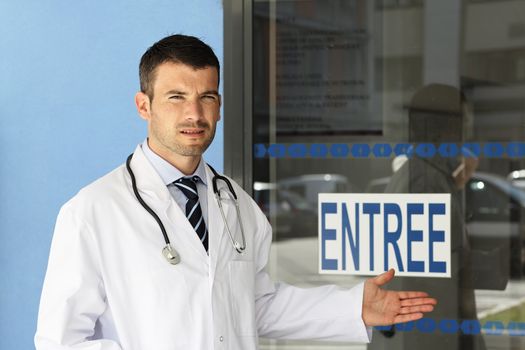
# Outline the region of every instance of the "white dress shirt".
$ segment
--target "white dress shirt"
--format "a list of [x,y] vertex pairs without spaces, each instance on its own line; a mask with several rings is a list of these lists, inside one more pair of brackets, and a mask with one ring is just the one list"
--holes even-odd
[[199,197],[199,201],[205,222],[208,228],[207,190],[205,163],[202,158],[194,173],[190,175],[186,175],[151,150],[146,139],[141,145],[141,147],[146,157],[168,188],[173,198],[181,209],[184,214],[185,212],[186,203],[188,199],[180,189],[172,183],[182,177],[189,176],[197,176],[201,179],[196,184]]

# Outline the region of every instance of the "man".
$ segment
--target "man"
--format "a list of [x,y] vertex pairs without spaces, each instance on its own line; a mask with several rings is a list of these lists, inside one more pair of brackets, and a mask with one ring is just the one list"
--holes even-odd
[[[226,186],[202,160],[202,154],[213,140],[216,124],[220,120],[219,63],[210,47],[194,37],[174,35],[160,40],[143,55],[140,65],[141,91],[134,97],[138,112],[148,125],[148,137],[135,151],[129,163],[129,170],[122,166],[83,189],[62,208],[57,219],[42,296],[35,342],[37,350],[72,349],[124,350],[165,349],[256,349],[258,336],[281,338],[370,341],[371,326],[415,320],[432,310],[436,301],[422,292],[390,292],[379,288],[392,279],[394,272],[390,271],[350,290],[327,286],[307,290],[271,281],[265,270],[272,236],[270,226],[258,207],[237,184],[230,184],[238,199],[240,213],[235,209]],[[162,251],[159,223],[164,223],[169,250]],[[213,186],[217,186],[223,200],[214,198]]]
[[[464,188],[476,169],[479,160],[473,156],[442,157],[437,154],[431,157],[419,157],[415,154],[406,159],[395,171],[385,191],[387,193],[450,193],[451,237],[451,277],[436,279],[413,277],[398,278],[390,287],[394,289],[402,289],[414,287],[423,288],[441,300],[440,307],[432,316],[433,321],[437,323],[447,320],[460,323],[464,320],[477,320],[476,307],[473,283],[475,279],[472,272],[470,244],[466,229],[464,205]],[[466,111],[467,102],[462,92],[453,86],[433,83],[420,88],[414,95],[408,107],[409,142],[415,144],[430,143],[437,145],[447,143],[464,144],[465,140]],[[414,330],[406,332],[385,332],[375,337],[375,342],[369,345],[369,350],[389,348],[415,349],[482,350],[486,349],[482,334],[466,334],[460,330],[453,332],[439,332],[425,333]]]

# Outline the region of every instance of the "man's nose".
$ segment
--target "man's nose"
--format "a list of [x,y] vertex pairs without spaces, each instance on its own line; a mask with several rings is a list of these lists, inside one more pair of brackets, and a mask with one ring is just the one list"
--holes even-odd
[[203,118],[203,109],[202,105],[198,99],[190,99],[185,103],[185,107],[184,114],[185,118],[191,120],[198,120],[202,118]]

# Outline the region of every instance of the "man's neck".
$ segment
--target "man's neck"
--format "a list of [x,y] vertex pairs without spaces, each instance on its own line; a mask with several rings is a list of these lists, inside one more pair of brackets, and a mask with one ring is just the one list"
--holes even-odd
[[185,175],[189,175],[193,174],[196,170],[201,160],[201,156],[181,156],[177,155],[174,160],[170,159],[166,159],[169,163],[175,167]]
[[153,152],[176,168],[185,175],[189,175],[193,174],[196,170],[201,160],[202,156],[186,156],[180,155],[170,151],[164,152],[160,149],[154,146],[148,138],[148,146],[151,150]]

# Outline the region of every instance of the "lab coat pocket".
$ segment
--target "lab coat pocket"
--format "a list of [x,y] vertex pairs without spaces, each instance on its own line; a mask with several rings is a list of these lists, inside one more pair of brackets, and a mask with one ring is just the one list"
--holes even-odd
[[229,264],[231,303],[232,314],[234,322],[235,330],[238,336],[255,336],[255,314],[254,269],[254,265],[252,261],[230,261]]

